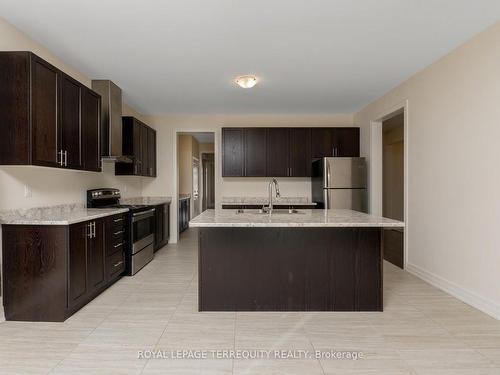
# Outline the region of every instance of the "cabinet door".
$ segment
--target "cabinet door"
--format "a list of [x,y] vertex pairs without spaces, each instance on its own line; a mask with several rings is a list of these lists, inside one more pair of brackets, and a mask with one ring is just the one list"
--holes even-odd
[[163,233],[163,238],[165,245],[168,241],[170,236],[170,204],[165,204],[164,213],[164,218],[163,222],[164,226]]
[[82,94],[82,123],[83,145],[84,169],[91,171],[101,171],[100,158],[100,110],[101,100],[100,96],[88,88],[84,88]]
[[156,222],[155,229],[155,250],[159,249],[161,247],[163,239],[163,223],[164,213],[163,215],[164,206],[162,205],[157,205],[159,206],[155,206],[155,224]]
[[148,129],[145,125],[141,125],[141,149],[142,171],[142,176],[149,176],[150,168],[149,161],[148,140]]
[[89,222],[84,222],[80,223],[74,224],[69,227],[69,252],[68,291],[68,306],[71,307],[75,306],[86,297],[88,292],[87,275],[87,245],[89,240],[89,235],[90,231]]
[[222,177],[240,177],[244,176],[244,160],[243,137],[243,128],[222,128]]
[[331,128],[313,128],[311,131],[311,154],[312,158],[319,158],[333,156],[333,148],[331,132]]
[[142,146],[142,124],[135,119],[133,121],[133,155],[135,160],[134,171],[134,175],[142,175],[143,171]]
[[335,152],[334,156],[343,157],[359,157],[360,139],[360,135],[359,128],[353,127],[347,127],[343,128],[332,128],[332,143],[334,147]]
[[60,107],[61,118],[59,130],[60,132],[60,148],[65,154],[64,158],[66,162],[65,166],[69,168],[82,168],[82,146],[81,111],[82,87],[79,82],[64,74],[61,74],[61,84]]
[[254,177],[265,177],[267,174],[267,128],[244,128],[244,143],[245,165],[245,176]]
[[311,130],[306,128],[290,128],[290,148],[289,177],[311,177],[311,165],[312,161],[311,152]]
[[59,157],[58,154],[58,125],[59,120],[58,115],[58,104],[59,82],[60,73],[56,68],[34,55],[31,55],[32,60],[31,73],[32,85],[31,89],[32,121],[32,164],[48,166],[58,166]]
[[104,224],[104,220],[94,220],[95,230],[95,235],[88,243],[88,269],[89,291],[91,292],[95,291],[104,285],[106,279],[105,266],[105,257]]
[[148,171],[148,176],[153,177],[157,176],[156,175],[156,131],[152,129],[148,128],[148,139],[147,143],[148,157],[148,162],[149,166]]
[[289,168],[289,128],[268,128],[267,147],[267,152],[268,156],[267,165],[267,176],[272,177],[285,177],[289,176],[290,169]]

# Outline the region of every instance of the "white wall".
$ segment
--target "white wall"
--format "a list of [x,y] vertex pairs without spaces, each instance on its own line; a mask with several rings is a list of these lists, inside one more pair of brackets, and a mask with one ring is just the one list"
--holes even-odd
[[362,154],[370,156],[370,121],[377,120],[400,103],[408,100],[408,134],[407,138],[409,155],[408,218],[408,269],[481,309],[500,319],[500,247],[497,239],[500,226],[500,196],[498,192],[500,184],[500,23],[498,23],[414,76],[365,108],[355,115],[355,124],[362,126]]
[[[163,195],[176,196],[175,178],[176,174],[176,158],[174,152],[176,132],[211,131],[215,133],[215,172],[216,176],[215,191],[216,206],[220,207],[221,197],[226,196],[267,196],[267,178],[222,178],[221,167],[221,156],[219,152],[221,144],[221,128],[231,126],[280,126],[284,127],[315,126],[352,126],[354,117],[350,114],[320,115],[289,115],[269,114],[265,115],[197,115],[150,117],[145,121],[157,130],[158,153],[157,168],[157,178],[153,180],[144,180],[143,185],[143,195]],[[280,191],[285,196],[303,196],[310,197],[310,178],[280,178]],[[177,236],[175,225],[177,218],[177,203],[174,198],[171,209],[172,217],[171,224],[172,242],[176,242]]]

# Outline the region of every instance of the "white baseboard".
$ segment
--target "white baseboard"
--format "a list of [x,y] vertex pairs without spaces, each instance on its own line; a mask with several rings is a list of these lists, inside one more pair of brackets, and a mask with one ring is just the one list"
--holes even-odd
[[444,291],[471,306],[499,320],[500,320],[500,305],[475,293],[465,289],[457,284],[425,270],[413,264],[407,264],[407,271],[434,286]]

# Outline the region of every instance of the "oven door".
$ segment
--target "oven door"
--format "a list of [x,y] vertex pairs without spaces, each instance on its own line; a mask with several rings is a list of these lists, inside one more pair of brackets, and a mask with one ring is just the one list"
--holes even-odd
[[154,208],[152,209],[133,213],[132,216],[132,253],[135,254],[150,245],[154,243],[155,227],[155,221]]

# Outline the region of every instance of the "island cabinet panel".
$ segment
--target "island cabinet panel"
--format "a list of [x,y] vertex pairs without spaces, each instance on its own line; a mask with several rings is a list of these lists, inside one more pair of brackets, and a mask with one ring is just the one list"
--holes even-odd
[[[114,233],[106,225],[108,219],[104,218],[64,226],[48,225],[3,225],[2,247],[3,249],[2,260],[4,272],[4,303],[6,320],[60,322],[66,319],[117,280],[124,270],[124,254],[122,246],[117,250],[116,242],[123,243],[123,237],[106,240],[106,233]],[[112,230],[126,235],[126,229],[123,223],[121,226],[114,225]],[[115,252],[108,248],[114,245]]]
[[266,128],[244,128],[244,175],[248,177],[263,177],[267,176],[267,135],[268,133]]
[[381,232],[379,228],[217,228],[199,228],[199,311],[382,311],[382,279]]
[[[100,160],[99,144],[100,116],[85,117],[86,112],[84,94],[89,91],[94,97],[93,107],[100,108],[101,97],[82,84],[31,52],[0,52],[0,120],[2,124],[0,128],[0,165],[33,165],[94,171],[100,171],[100,167],[95,166]],[[85,130],[86,125],[92,127],[97,134],[97,138]],[[85,163],[85,160],[92,160],[92,163]]]

